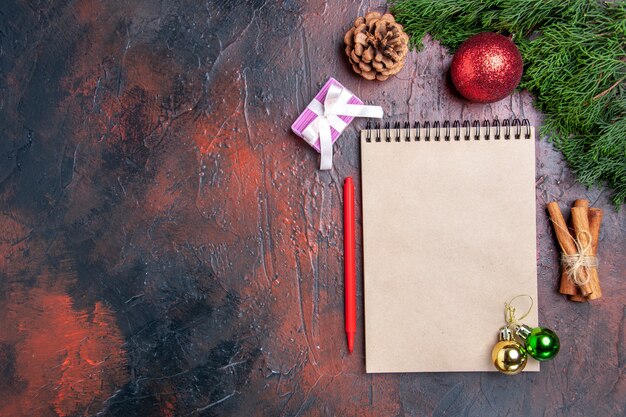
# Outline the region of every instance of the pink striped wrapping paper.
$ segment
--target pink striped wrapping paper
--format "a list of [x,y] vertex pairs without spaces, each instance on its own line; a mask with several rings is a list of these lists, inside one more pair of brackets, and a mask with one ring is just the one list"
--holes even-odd
[[[303,132],[309,124],[311,124],[318,116],[307,107],[298,117],[291,127],[292,131],[301,138],[303,138]],[[343,85],[333,78],[331,77],[325,84],[315,97],[314,100],[324,103],[326,96],[331,85],[335,84],[344,89]],[[344,130],[340,131],[331,126],[331,135],[332,143],[334,144]],[[347,104],[354,104],[363,105],[364,103],[351,92],[352,96]],[[346,123],[346,126],[350,124],[355,117],[350,116],[337,116]],[[315,143],[311,145],[319,154],[320,151],[320,140],[318,139]]]

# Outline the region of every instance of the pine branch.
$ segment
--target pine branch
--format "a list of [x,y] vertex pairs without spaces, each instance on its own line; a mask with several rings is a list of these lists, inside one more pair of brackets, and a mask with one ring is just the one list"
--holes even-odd
[[596,100],[604,96],[609,93],[623,81],[626,79],[626,77],[624,77],[619,80],[615,82],[612,86],[600,93],[593,97],[593,100]]
[[391,4],[392,12],[411,37],[411,45],[420,50],[424,35],[428,33],[443,45],[453,50],[471,35],[485,31],[493,31],[511,36],[520,49],[525,65],[520,88],[525,88],[535,96],[537,107],[546,114],[543,131],[562,153],[580,182],[588,186],[605,185],[613,190],[613,201],[617,208],[626,202],[626,93],[623,82],[626,78],[626,2],[603,2],[591,0],[393,0]]

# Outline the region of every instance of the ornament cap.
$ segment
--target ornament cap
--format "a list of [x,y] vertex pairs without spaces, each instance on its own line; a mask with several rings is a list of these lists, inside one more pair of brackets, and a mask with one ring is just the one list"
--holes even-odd
[[508,341],[513,340],[513,336],[511,331],[509,328],[505,326],[500,329],[498,337],[499,341]]
[[518,325],[516,329],[516,333],[521,339],[526,340],[530,335],[533,329],[526,325],[522,324],[523,325]]

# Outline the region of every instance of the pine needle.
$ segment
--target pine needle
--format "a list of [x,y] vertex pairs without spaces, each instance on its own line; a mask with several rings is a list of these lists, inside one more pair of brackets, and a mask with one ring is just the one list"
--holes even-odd
[[411,45],[419,50],[426,32],[445,46],[453,50],[469,37],[477,33],[489,31],[510,35],[519,48],[524,61],[524,72],[520,87],[535,95],[536,105],[546,116],[542,131],[564,155],[565,159],[581,183],[587,186],[608,186],[612,191],[612,201],[618,209],[626,200],[626,1],[602,2],[594,0],[391,0],[392,12],[411,37]]

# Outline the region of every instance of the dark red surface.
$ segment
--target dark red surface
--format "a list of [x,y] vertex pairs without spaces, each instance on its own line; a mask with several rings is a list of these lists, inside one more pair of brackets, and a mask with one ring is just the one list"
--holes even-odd
[[[342,36],[356,16],[381,7],[381,3],[312,2],[82,1],[20,1],[0,3],[0,280],[0,416],[329,416],[622,416],[626,387],[624,377],[625,215],[614,211],[602,190],[587,190],[575,183],[559,154],[544,139],[537,144],[537,195],[539,311],[541,324],[558,332],[562,345],[560,355],[539,373],[507,377],[497,374],[427,374],[365,375],[364,370],[358,130],[366,123],[357,119],[336,143],[335,170],[320,173],[316,153],[288,130],[291,123],[328,77],[333,75],[365,101],[381,105],[392,121],[524,117],[539,126],[541,119],[527,94],[516,94],[492,105],[471,104],[453,95],[445,82],[450,55],[430,41],[422,53],[409,55],[404,71],[384,83],[368,82],[353,74],[342,52]],[[599,249],[604,298],[592,304],[570,303],[557,293],[558,253],[543,206],[555,197],[565,205],[582,196],[606,211]],[[357,186],[358,330],[354,355],[347,355],[343,317],[342,180],[353,175]]]

